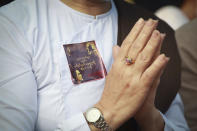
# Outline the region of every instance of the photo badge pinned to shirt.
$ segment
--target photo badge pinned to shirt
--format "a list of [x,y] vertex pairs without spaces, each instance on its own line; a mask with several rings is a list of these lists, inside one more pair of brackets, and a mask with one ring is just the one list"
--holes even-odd
[[94,80],[97,80],[105,77],[107,73],[106,74],[106,69],[103,62],[101,57],[96,46],[95,41],[87,41],[89,42],[77,43],[73,44],[69,44],[63,45],[67,58],[71,74],[72,81],[74,84],[78,84]]

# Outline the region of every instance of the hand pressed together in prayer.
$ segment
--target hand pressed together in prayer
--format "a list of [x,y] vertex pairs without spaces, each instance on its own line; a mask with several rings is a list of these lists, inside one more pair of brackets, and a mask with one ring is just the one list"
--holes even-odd
[[[163,20],[158,21],[156,16],[152,13],[140,7],[136,4],[131,4],[122,0],[20,0],[16,0],[6,5],[1,7],[0,12],[0,75],[0,130],[9,131],[76,131],[135,131],[139,130],[146,131],[189,131],[188,125],[184,115],[184,104],[180,96],[179,91],[181,84],[181,66],[182,54],[180,54],[175,37],[175,31]],[[165,36],[164,32],[168,35],[163,43]],[[155,18],[145,20],[143,18]],[[141,18],[137,21],[136,18]],[[171,58],[166,57],[165,54]]]
[[[144,21],[141,17],[134,26],[124,41],[121,47],[115,46],[113,50],[114,62],[110,71],[107,76],[104,90],[102,96],[100,100],[95,106],[101,110],[105,119],[111,128],[116,129],[132,117],[134,117],[138,123],[141,129],[146,130],[163,130],[164,126],[164,122],[158,110],[154,107],[155,94],[157,87],[159,83],[160,77],[165,67],[169,60],[170,59],[163,54],[160,54],[161,47],[165,34],[160,33],[156,28],[158,23],[158,21],[150,19],[148,21]],[[135,62],[129,65],[125,63],[125,56],[130,58]],[[151,126],[150,124],[154,122]],[[146,122],[142,121],[146,120]]]

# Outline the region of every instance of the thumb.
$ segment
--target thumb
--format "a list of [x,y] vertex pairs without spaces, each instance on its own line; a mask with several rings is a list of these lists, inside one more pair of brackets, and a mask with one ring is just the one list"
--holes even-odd
[[113,56],[114,60],[117,58],[120,48],[118,45],[114,45],[116,46],[113,46]]
[[[167,65],[166,64],[162,70],[161,69],[158,75],[156,80],[155,80],[153,84],[153,88],[156,88],[157,89],[160,82],[160,79]],[[170,61],[170,58],[169,59]]]

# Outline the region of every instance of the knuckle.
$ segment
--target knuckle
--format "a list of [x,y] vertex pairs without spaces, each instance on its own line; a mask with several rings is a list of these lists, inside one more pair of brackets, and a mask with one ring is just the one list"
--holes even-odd
[[144,78],[149,80],[152,79],[152,75],[149,73],[145,73],[144,76]]
[[148,57],[149,56],[143,53],[140,53],[139,58],[140,61],[144,63],[149,63],[150,62],[150,58]]
[[156,61],[158,62],[155,62],[153,66],[154,66],[155,69],[159,69],[161,67],[162,63],[161,61]]
[[146,30],[143,30],[141,33],[141,38],[144,38],[148,36],[149,34],[150,33]]
[[123,45],[128,45],[132,44],[133,41],[131,35],[130,34],[128,35],[127,36],[123,41]]
[[154,43],[148,43],[147,47],[146,45],[146,50],[149,52],[151,52],[155,50],[156,46],[155,47]]
[[144,85],[148,85],[152,83],[153,79],[153,76],[149,73],[145,73],[143,76],[142,82],[143,80]]
[[158,39],[156,38],[151,38],[149,41],[150,45],[154,47],[156,47],[159,43],[160,41],[158,37]]
[[141,47],[138,42],[134,42],[131,47],[132,48],[135,50],[137,49],[138,51]]
[[134,26],[134,27],[132,31],[132,34],[137,34],[140,30],[141,29],[141,25],[138,25]]

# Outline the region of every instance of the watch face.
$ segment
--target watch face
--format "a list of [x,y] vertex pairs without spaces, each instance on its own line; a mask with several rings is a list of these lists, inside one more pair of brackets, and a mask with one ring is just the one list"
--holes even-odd
[[100,116],[101,116],[101,112],[96,108],[90,108],[86,113],[86,118],[88,122],[93,122],[93,123],[99,120]]

